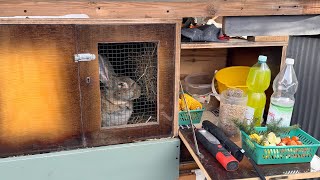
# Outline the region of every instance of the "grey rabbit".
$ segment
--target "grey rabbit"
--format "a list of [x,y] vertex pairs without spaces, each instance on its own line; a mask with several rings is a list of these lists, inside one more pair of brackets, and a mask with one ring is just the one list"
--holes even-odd
[[139,98],[141,94],[141,88],[135,81],[128,77],[123,76],[121,77],[117,77],[109,61],[104,58],[100,55],[99,56],[100,78],[101,83],[106,87],[101,90],[101,117],[102,127],[115,126],[127,124],[133,112],[133,104],[132,100]]

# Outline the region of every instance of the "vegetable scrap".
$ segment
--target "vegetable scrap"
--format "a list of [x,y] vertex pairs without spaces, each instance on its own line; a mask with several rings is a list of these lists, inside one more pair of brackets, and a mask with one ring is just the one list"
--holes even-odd
[[263,146],[286,146],[299,145],[303,145],[303,144],[300,140],[299,142],[299,137],[296,136],[280,138],[280,134],[286,134],[290,131],[294,129],[298,129],[299,127],[298,125],[294,125],[289,127],[281,127],[280,125],[282,120],[274,121],[273,122],[266,125],[267,129],[266,131],[262,132],[257,132],[254,127],[254,123],[248,124],[242,121],[238,120],[234,120],[235,125],[241,130],[248,134],[251,140],[256,143]]

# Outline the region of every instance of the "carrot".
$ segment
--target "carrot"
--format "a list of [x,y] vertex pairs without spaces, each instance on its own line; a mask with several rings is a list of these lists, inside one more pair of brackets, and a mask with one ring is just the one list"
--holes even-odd
[[286,145],[297,145],[296,141],[292,140]]
[[282,138],[281,141],[283,143],[286,145],[289,145],[287,144],[291,141],[290,137],[284,137],[286,138]]
[[299,141],[299,137],[295,136],[294,135],[291,139],[295,141]]
[[302,145],[304,144],[300,141],[296,141],[297,145]]

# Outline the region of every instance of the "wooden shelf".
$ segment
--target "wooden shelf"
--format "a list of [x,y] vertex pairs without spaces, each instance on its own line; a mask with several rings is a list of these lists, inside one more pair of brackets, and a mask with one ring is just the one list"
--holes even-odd
[[[183,143],[184,143],[199,167],[205,175],[208,180],[215,179],[215,180],[234,179],[258,179],[256,174],[252,166],[249,161],[246,157],[240,162],[238,171],[227,172],[217,161],[201,144],[197,144],[202,155],[200,158],[195,152],[195,145],[194,143],[191,129],[179,129],[179,136]],[[302,179],[320,177],[320,172],[315,172],[313,171],[310,163],[300,163],[296,164],[290,164],[268,165],[258,165],[268,180],[269,179]],[[239,145],[241,144],[239,141],[235,143]]]
[[231,39],[231,40],[224,42],[182,42],[181,45],[181,49],[194,49],[213,48],[226,48],[245,47],[258,47],[277,46],[287,46],[289,42],[285,41],[263,42],[258,42],[250,41],[239,39]]

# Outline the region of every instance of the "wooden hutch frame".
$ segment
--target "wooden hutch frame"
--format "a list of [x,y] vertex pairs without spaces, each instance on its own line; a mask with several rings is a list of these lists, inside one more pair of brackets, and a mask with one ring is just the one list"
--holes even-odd
[[[112,0],[108,1],[104,0],[60,0],[56,1],[50,0],[33,0],[35,1],[19,0],[12,1],[6,0],[0,1],[0,24],[88,24],[132,24],[161,23],[176,23],[176,27],[180,27],[179,21],[184,17],[198,17],[239,16],[262,16],[285,15],[315,15],[320,14],[320,1],[316,0],[249,0],[245,1],[233,0]],[[282,47],[282,62],[284,59],[288,41],[255,42],[243,41],[231,42],[222,44],[218,43],[180,43],[180,28],[176,28],[176,46],[181,48],[176,49],[175,58],[177,59],[175,72],[176,80],[175,84],[176,98],[174,110],[175,113],[173,134],[174,138],[178,136],[177,102],[179,89],[178,82],[180,78],[180,52],[186,49],[198,49],[248,47],[260,47],[275,46]],[[185,136],[181,135],[183,141],[194,158],[200,169],[204,171],[209,180],[212,176],[201,163],[194,153],[193,150]],[[299,175],[289,176],[295,178],[320,177],[319,173],[309,173]]]

